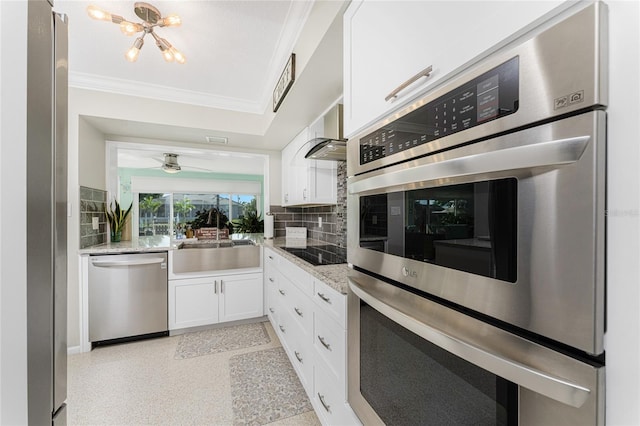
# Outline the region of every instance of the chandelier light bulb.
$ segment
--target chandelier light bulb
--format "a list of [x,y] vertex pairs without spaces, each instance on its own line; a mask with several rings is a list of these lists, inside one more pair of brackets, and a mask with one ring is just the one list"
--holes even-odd
[[180,26],[182,23],[181,19],[178,15],[174,14],[172,14],[162,19],[162,21],[161,26],[174,27]]
[[184,64],[186,61],[186,57],[179,51],[173,47],[171,47],[170,50],[172,53],[176,62],[180,64]]
[[127,21],[122,21],[120,24],[120,28],[123,34],[128,35],[126,36],[131,36],[138,32],[142,31],[143,29],[142,25],[136,23],[132,23]]
[[139,55],[140,49],[139,49],[135,47],[132,47],[126,52],[125,57],[129,62],[135,62],[137,59]]
[[94,5],[91,5],[87,7],[87,12],[91,18],[98,20],[111,21],[111,14],[105,11]]
[[138,37],[135,41],[133,45],[125,54],[125,58],[130,62],[135,62],[137,59],[139,55],[140,50],[143,45],[143,39],[142,37]]
[[174,56],[171,50],[167,49],[162,51],[163,56],[166,62],[173,62],[174,60]]

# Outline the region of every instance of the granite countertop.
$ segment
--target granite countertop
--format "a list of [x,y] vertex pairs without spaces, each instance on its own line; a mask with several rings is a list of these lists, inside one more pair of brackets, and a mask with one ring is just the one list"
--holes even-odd
[[[131,241],[123,241],[116,243],[108,243],[90,247],[79,250],[79,255],[113,254],[122,253],[139,253],[159,251],[165,251],[177,249],[179,244],[183,242],[189,242],[194,243],[203,242],[211,242],[206,240],[186,239],[173,240],[168,236],[141,236],[139,237],[133,237]],[[263,240],[262,234],[232,234],[231,240],[249,239],[253,241],[257,244],[262,244]]]
[[[274,239],[264,240],[263,245],[274,249],[281,256],[306,271],[326,284],[335,290],[343,294],[347,294],[348,284],[347,275],[351,270],[346,263],[340,264],[315,266],[286,251],[280,247],[285,247],[286,242],[284,237],[279,237]],[[328,243],[319,240],[307,239],[306,242],[307,246],[321,245],[325,245]]]
[[[232,234],[232,240],[249,239],[260,245],[273,248],[282,256],[342,294],[347,294],[348,283],[347,275],[351,269],[345,264],[315,266],[282,249],[288,243],[284,237],[280,237],[273,239],[264,239],[262,234]],[[196,239],[171,240],[168,236],[141,236],[128,241],[124,241],[117,243],[108,243],[79,250],[80,255],[92,255],[126,253],[139,253],[175,250],[180,243],[187,241],[197,243]],[[326,245],[326,242],[307,238],[304,242],[307,246]],[[199,240],[206,243],[206,240]]]

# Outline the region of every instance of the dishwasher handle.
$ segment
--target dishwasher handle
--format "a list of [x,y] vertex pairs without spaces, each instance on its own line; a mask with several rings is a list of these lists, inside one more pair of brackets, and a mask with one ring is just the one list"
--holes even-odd
[[130,266],[134,266],[156,264],[160,264],[165,262],[165,259],[161,257],[155,257],[151,258],[138,259],[126,260],[91,260],[92,265],[99,267],[111,267]]

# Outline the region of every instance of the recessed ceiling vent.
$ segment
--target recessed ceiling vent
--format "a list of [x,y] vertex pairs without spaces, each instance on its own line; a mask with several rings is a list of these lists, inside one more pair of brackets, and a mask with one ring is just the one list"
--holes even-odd
[[228,139],[227,137],[211,136],[206,136],[206,140],[208,143],[221,144],[228,144]]

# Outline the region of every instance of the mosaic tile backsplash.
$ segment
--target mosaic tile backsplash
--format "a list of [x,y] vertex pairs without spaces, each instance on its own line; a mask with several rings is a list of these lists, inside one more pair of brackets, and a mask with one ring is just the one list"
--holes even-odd
[[[340,161],[338,164],[337,179],[338,183],[337,192],[337,204],[328,206],[306,207],[293,207],[271,206],[270,210],[274,215],[274,237],[285,237],[286,227],[306,227],[308,231],[307,237],[314,239],[337,245],[341,247],[346,247],[347,198],[346,169],[346,162]],[[318,217],[322,217],[322,226],[318,226]]]
[[[108,240],[106,215],[104,213],[107,196],[107,191],[80,186],[80,249],[85,248],[100,244],[106,243]],[[92,217],[98,217],[98,230],[94,230],[92,226]]]

